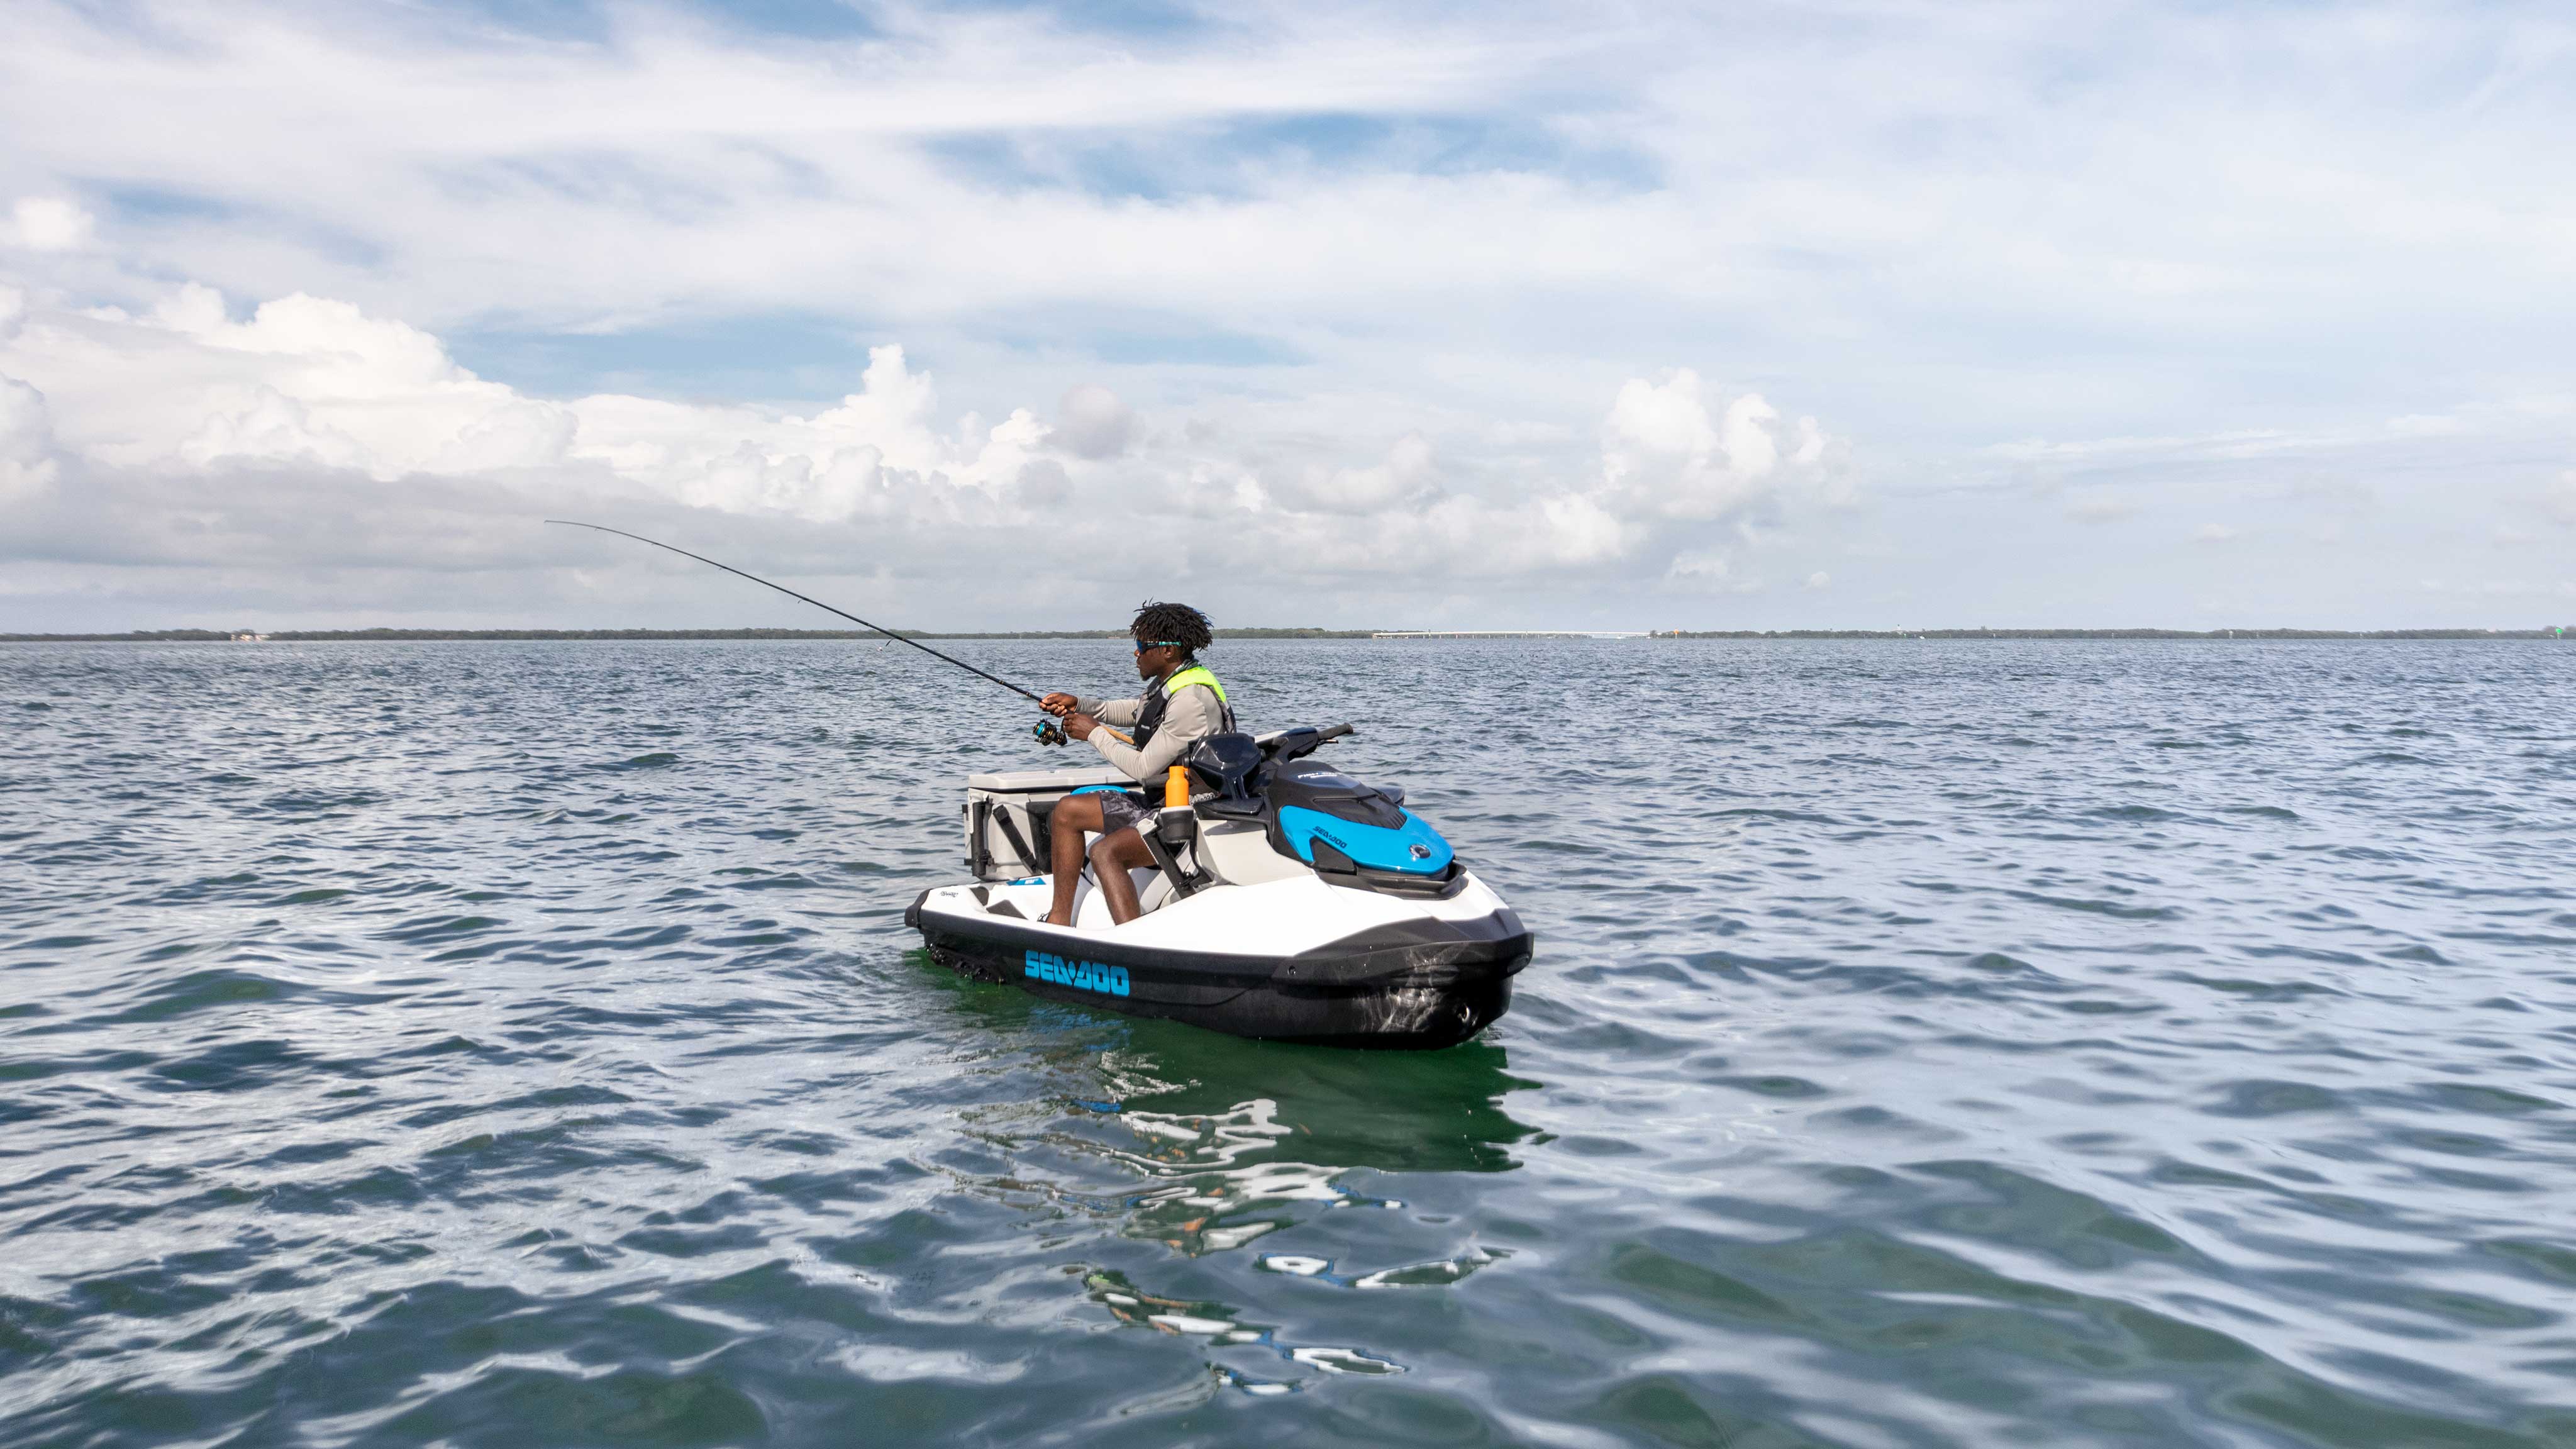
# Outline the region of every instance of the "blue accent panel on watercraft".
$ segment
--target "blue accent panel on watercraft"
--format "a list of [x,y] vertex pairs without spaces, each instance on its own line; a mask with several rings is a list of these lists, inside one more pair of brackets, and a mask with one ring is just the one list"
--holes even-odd
[[1278,811],[1279,829],[1302,861],[1313,864],[1313,841],[1321,838],[1363,868],[1407,874],[1435,874],[1446,869],[1455,857],[1451,847],[1435,830],[1417,816],[1405,811],[1401,828],[1386,828],[1350,821],[1298,806],[1281,806]]

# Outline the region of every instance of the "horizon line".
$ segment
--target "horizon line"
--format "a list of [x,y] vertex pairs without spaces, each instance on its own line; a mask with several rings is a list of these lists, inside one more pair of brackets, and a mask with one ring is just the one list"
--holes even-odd
[[[1214,630],[1216,640],[1375,640],[1393,642],[1518,639],[1621,640],[1723,639],[1742,640],[1856,639],[2275,640],[2564,640],[2576,638],[2576,625],[2504,629],[2441,627],[2355,630],[2284,627],[2225,627],[2200,631],[2154,627],[1928,627],[1887,629],[1663,630],[1574,629],[1330,629],[1318,627],[1239,627]],[[836,640],[884,639],[887,633],[906,639],[997,640],[1105,640],[1127,638],[1126,630],[834,630],[745,627],[658,629],[461,628],[374,626],[357,629],[176,629],[45,633],[0,631],[0,643],[491,641],[546,642]]]

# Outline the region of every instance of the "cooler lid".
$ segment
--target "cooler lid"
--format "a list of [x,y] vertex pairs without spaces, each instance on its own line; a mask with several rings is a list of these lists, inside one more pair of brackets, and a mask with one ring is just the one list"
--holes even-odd
[[1130,785],[1134,784],[1124,772],[1113,766],[1104,764],[1086,768],[1057,770],[972,773],[965,782],[970,790],[992,793],[1031,793],[1052,790],[1066,790],[1093,785]]

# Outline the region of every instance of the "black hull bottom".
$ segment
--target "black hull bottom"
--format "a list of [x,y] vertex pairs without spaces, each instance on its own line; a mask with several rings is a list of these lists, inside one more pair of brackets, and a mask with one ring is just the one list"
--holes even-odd
[[[1292,957],[1248,974],[1240,960],[1175,952],[1110,950],[1098,941],[1069,943],[1059,934],[978,921],[961,930],[946,913],[921,913],[918,901],[910,915],[936,963],[974,980],[1015,984],[1041,998],[1137,1016],[1172,1020],[1250,1039],[1351,1048],[1413,1050],[1440,1049],[1469,1040],[1509,1010],[1513,976],[1531,959],[1531,938],[1506,911],[1491,924],[1351,943],[1333,953]],[[1072,961],[1057,952],[1081,950],[1099,959]]]

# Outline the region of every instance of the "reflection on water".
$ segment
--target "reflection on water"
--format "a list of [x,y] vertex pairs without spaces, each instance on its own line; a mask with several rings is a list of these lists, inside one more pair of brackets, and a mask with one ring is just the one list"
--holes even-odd
[[1264,1377],[1238,1366],[1240,1361],[1273,1358],[1286,1365],[1324,1374],[1390,1374],[1404,1372],[1401,1364],[1351,1347],[1284,1343],[1274,1327],[1244,1322],[1233,1307],[1212,1301],[1178,1299],[1146,1293],[1114,1272],[1089,1273],[1084,1280],[1092,1298],[1120,1322],[1201,1341],[1211,1350],[1210,1370],[1215,1381],[1258,1397],[1293,1391],[1302,1385],[1303,1377]]
[[[975,1176],[966,1185],[1042,1217],[1078,1213],[1186,1259],[1235,1251],[1258,1239],[1276,1248],[1324,1213],[1404,1211],[1401,1180],[1411,1173],[1503,1173],[1519,1166],[1509,1149],[1543,1136],[1509,1116],[1505,1096],[1538,1084],[1511,1076],[1505,1047],[1481,1041],[1440,1053],[1370,1054],[1242,1042],[1166,1022],[1114,1021],[1029,999],[1007,988],[960,984],[962,1010],[1014,1017],[1063,1034],[1047,1051],[1041,1098],[978,1107],[962,1115],[981,1141],[1005,1154],[1005,1170]],[[1152,1265],[1124,1270],[1082,1266],[1090,1298],[1118,1321],[1206,1343],[1215,1381],[1257,1396],[1291,1391],[1314,1374],[1400,1373],[1399,1346],[1301,1343],[1216,1298],[1175,1296],[1138,1285],[1157,1271]],[[1435,1259],[1342,1269],[1330,1258],[1276,1250],[1256,1259],[1260,1269],[1346,1290],[1427,1289],[1450,1287],[1509,1252],[1473,1244]],[[1264,1355],[1279,1361],[1261,1372],[1244,1365]]]
[[1329,1260],[1285,1254],[1264,1255],[1259,1261],[1262,1268],[1361,1290],[1390,1288],[1444,1286],[1458,1282],[1480,1268],[1510,1256],[1508,1250],[1478,1247],[1458,1257],[1375,1270],[1354,1276],[1336,1272]]

